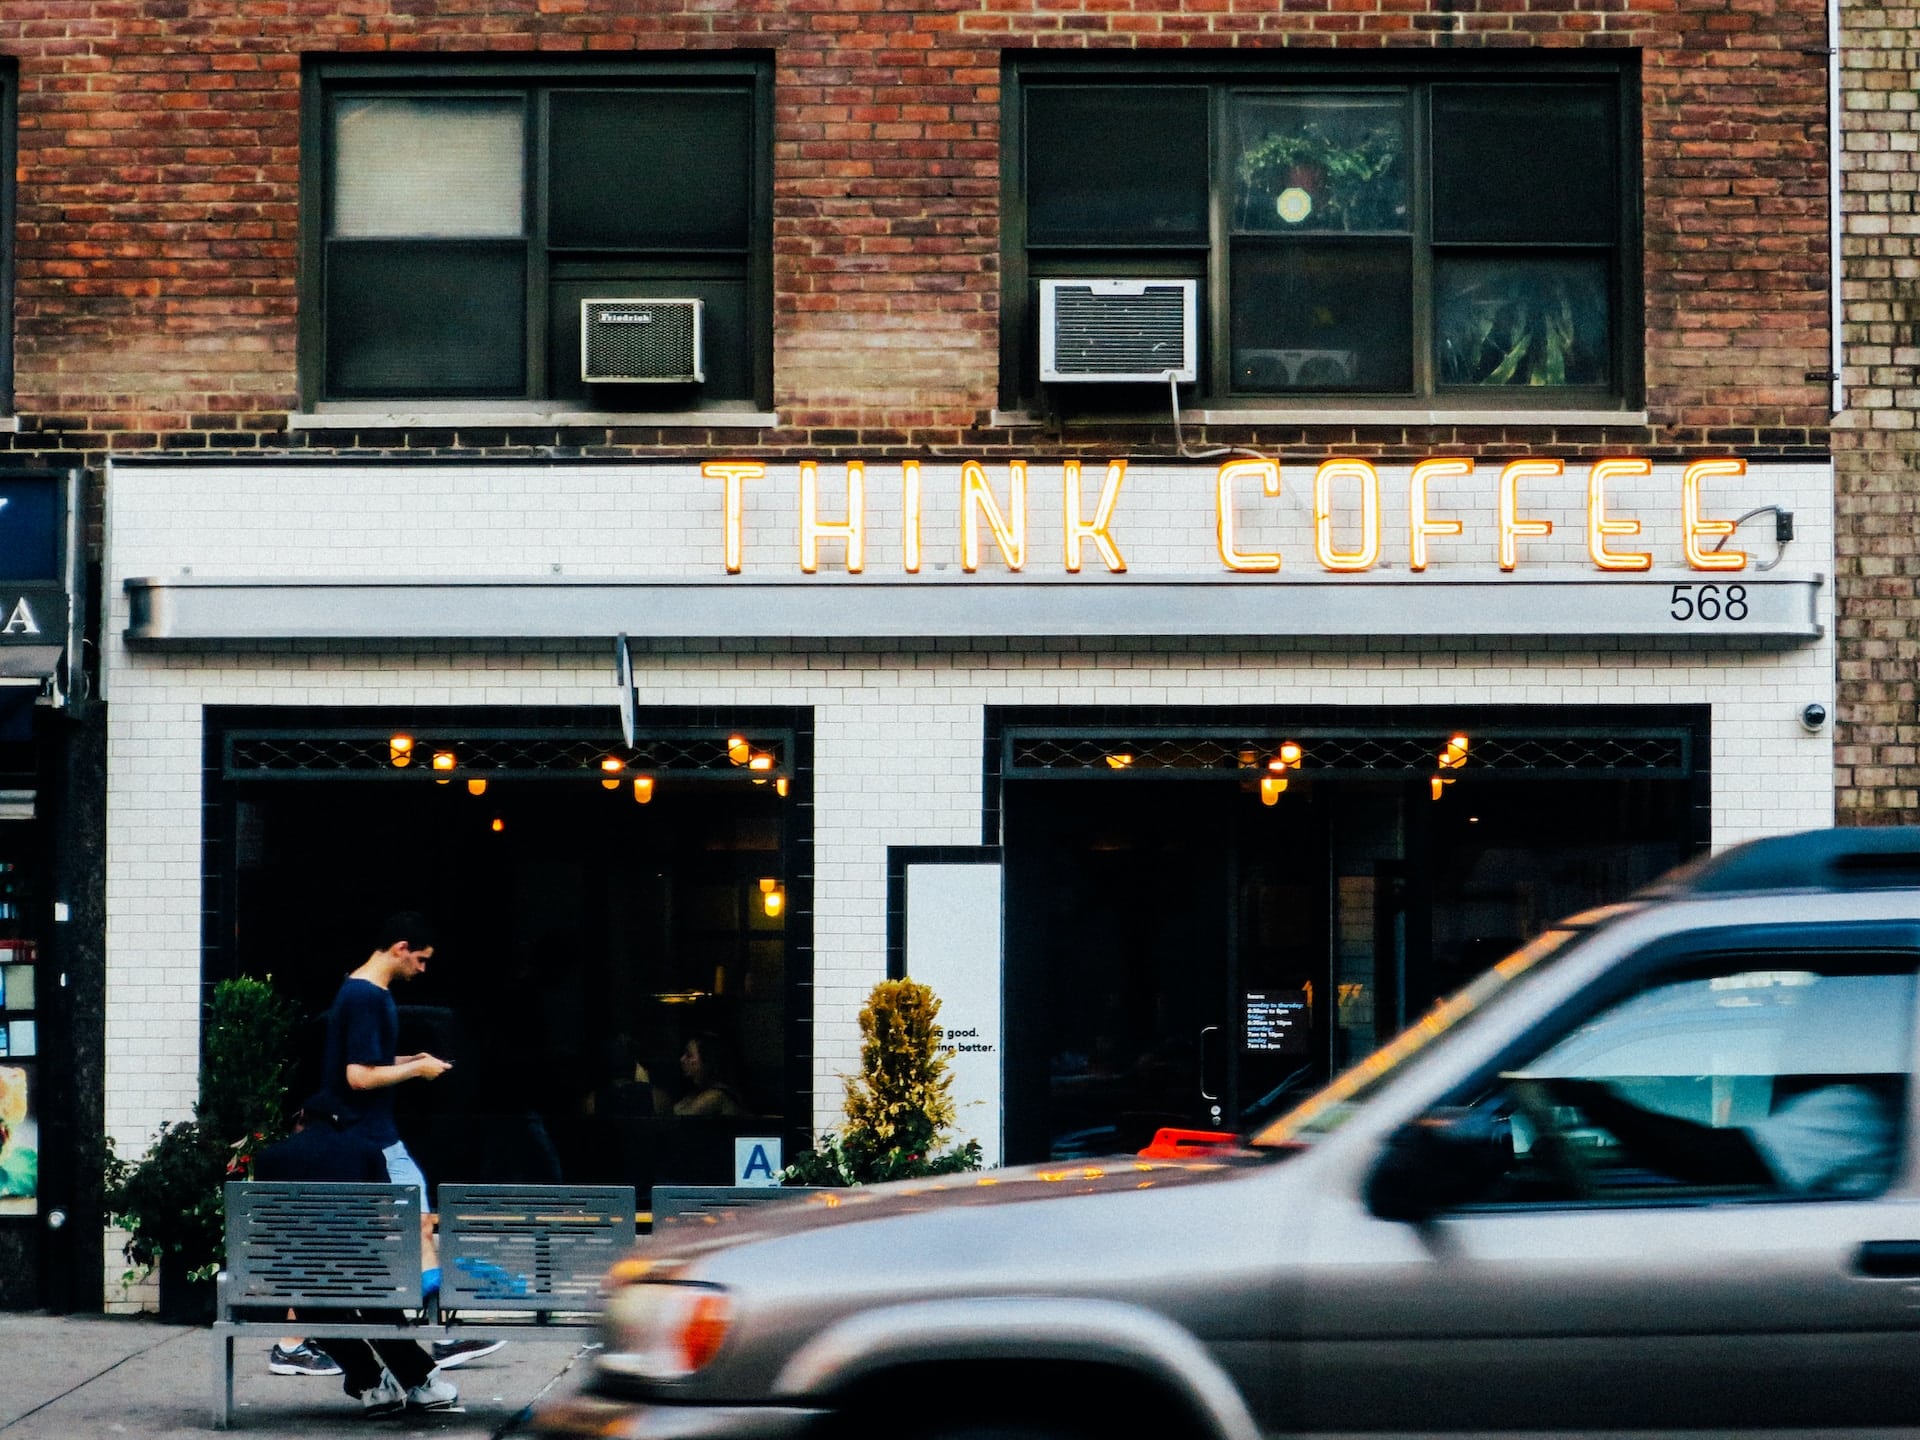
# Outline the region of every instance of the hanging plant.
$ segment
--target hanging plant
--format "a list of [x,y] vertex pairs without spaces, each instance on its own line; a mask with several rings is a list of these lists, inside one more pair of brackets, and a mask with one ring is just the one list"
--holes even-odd
[[1398,181],[1403,148],[1398,126],[1340,127],[1350,133],[1335,135],[1317,118],[1308,118],[1296,127],[1275,130],[1241,152],[1238,167],[1244,226],[1272,230],[1275,216],[1288,225],[1311,222],[1310,229],[1343,231],[1401,229],[1405,224],[1404,188]]

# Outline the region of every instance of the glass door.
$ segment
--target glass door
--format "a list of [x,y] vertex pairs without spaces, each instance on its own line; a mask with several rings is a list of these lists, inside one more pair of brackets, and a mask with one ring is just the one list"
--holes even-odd
[[1132,1152],[1149,1143],[1159,1127],[1231,1131],[1264,1098],[1326,1077],[1335,1000],[1329,981],[1327,861],[1322,813],[1306,794],[1270,808],[1241,786],[1166,780],[1098,780],[1008,786],[1006,833],[1006,1132],[1011,1163]]

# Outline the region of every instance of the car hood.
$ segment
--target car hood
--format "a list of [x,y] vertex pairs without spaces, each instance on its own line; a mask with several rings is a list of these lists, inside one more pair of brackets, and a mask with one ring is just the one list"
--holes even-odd
[[649,1271],[672,1272],[742,1245],[780,1240],[854,1223],[901,1220],[1016,1205],[1049,1205],[1080,1198],[1173,1191],[1213,1185],[1270,1166],[1286,1152],[1225,1151],[1194,1158],[1150,1159],[1129,1155],[1051,1163],[875,1185],[797,1193],[793,1197],[679,1216],[661,1225],[639,1249]]

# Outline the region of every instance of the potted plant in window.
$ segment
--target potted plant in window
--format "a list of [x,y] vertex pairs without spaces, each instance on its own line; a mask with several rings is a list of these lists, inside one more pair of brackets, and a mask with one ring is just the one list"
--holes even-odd
[[1398,126],[1376,125],[1331,126],[1312,114],[1299,123],[1275,128],[1242,151],[1237,164],[1243,227],[1262,230],[1300,226],[1318,231],[1398,230],[1406,225],[1404,187],[1398,182],[1403,146]]
[[880,981],[858,1016],[862,1034],[861,1073],[846,1080],[845,1125],[837,1132],[823,1133],[815,1149],[801,1155],[781,1174],[784,1185],[845,1186],[957,1173],[981,1168],[981,1149],[976,1140],[943,1150],[956,1115],[941,1029],[935,1021],[941,1004],[929,987],[909,979]]
[[242,978],[218,982],[208,1003],[199,1098],[189,1121],[163,1123],[146,1153],[135,1161],[119,1156],[108,1138],[104,1163],[105,1203],[109,1221],[129,1233],[122,1251],[133,1265],[123,1276],[124,1284],[158,1270],[161,1317],[176,1323],[203,1323],[212,1316],[212,1281],[224,1249],[224,1182],[249,1175],[253,1153],[286,1133],[287,1044],[294,1025],[291,1007],[266,980]]

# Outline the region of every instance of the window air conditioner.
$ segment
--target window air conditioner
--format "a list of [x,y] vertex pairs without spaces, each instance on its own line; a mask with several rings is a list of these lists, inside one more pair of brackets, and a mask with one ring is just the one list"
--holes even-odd
[[581,380],[594,383],[693,383],[705,381],[702,330],[703,301],[696,299],[618,298],[581,301]]
[[1193,280],[1058,279],[1040,281],[1040,377],[1043,382],[1191,382],[1197,380],[1197,282]]

